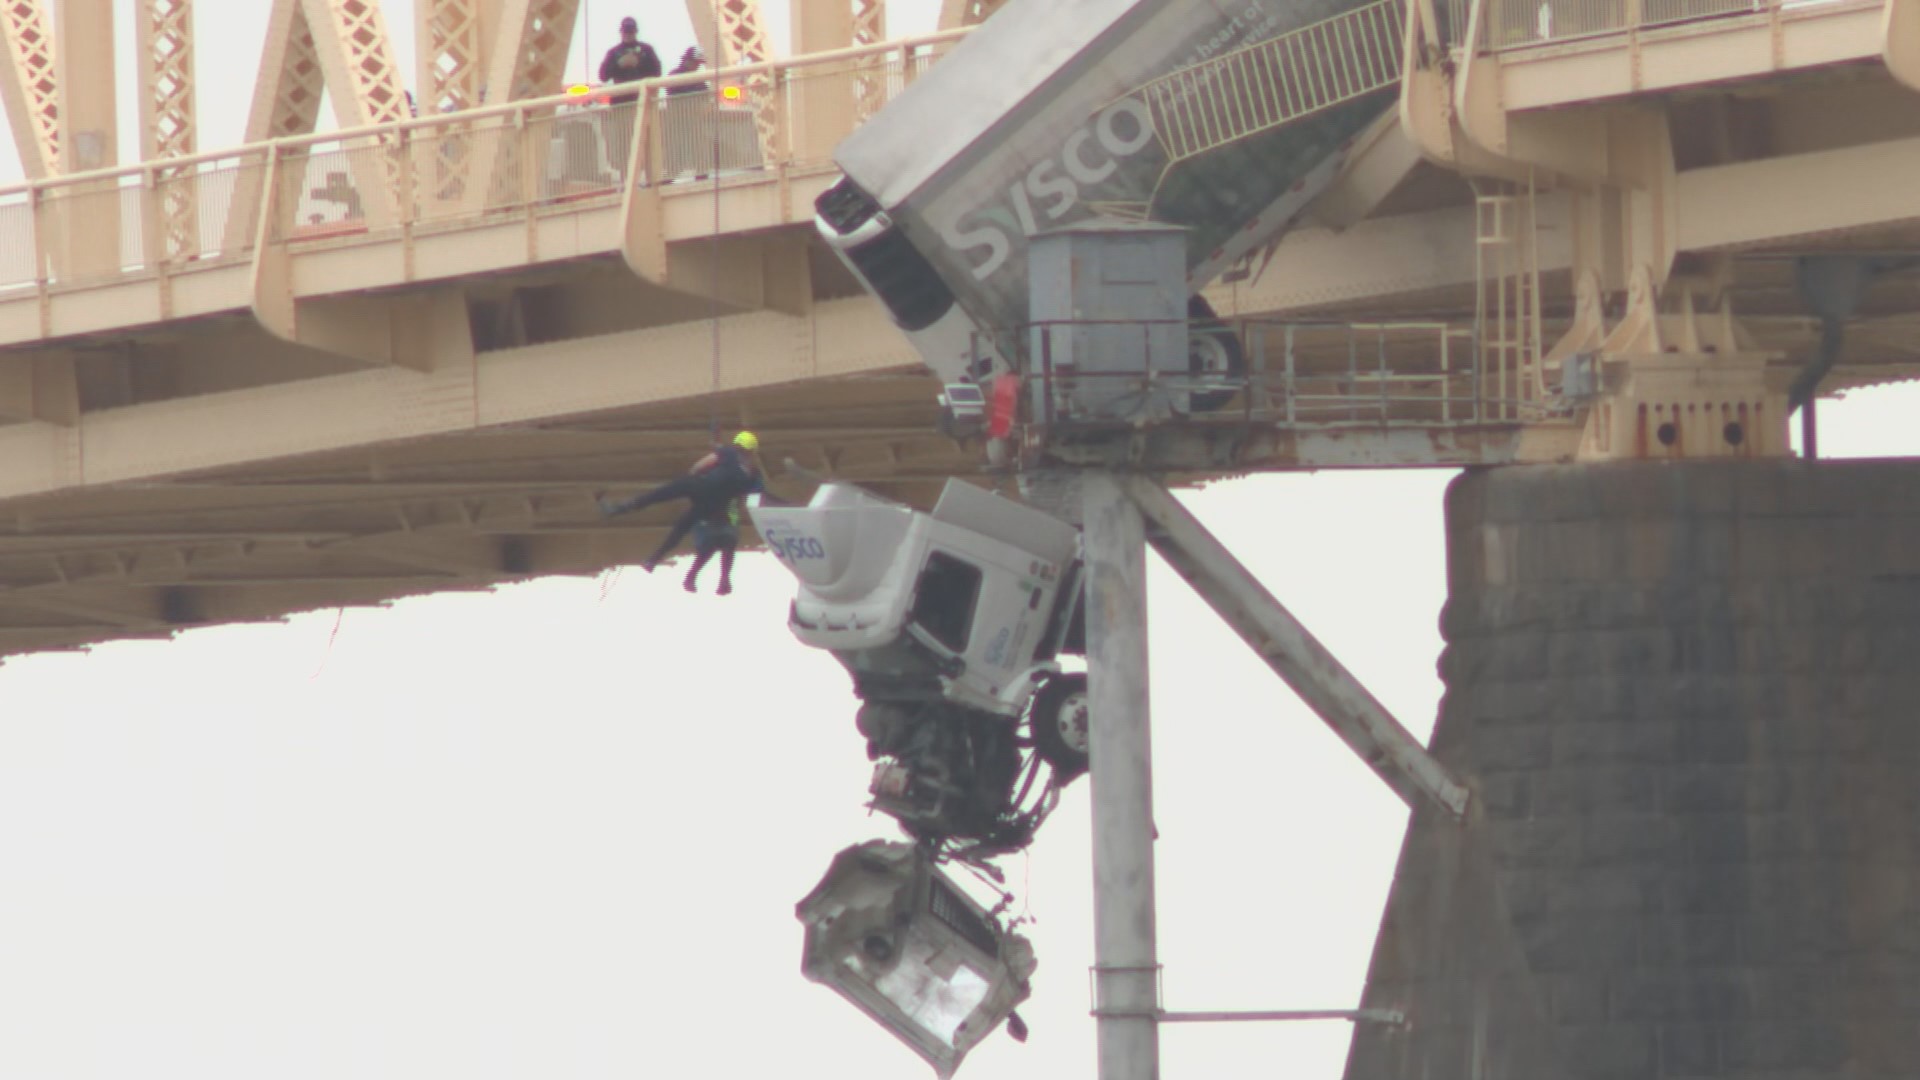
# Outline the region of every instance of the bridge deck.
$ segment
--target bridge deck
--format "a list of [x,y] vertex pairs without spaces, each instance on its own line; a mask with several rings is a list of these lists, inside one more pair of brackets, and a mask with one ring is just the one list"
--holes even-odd
[[[739,108],[661,97],[625,111],[556,98],[57,179],[0,193],[0,655],[175,632],[178,628],[636,562],[658,538],[658,519],[600,521],[590,500],[670,475],[699,452],[713,423],[759,430],[769,455],[922,500],[949,474],[978,472],[978,452],[935,434],[933,388],[907,344],[812,235],[811,199],[831,181],[830,147],[948,47],[952,34],[741,69]],[[1724,292],[1758,348],[1779,351],[1784,373],[1810,348],[1816,332],[1792,286],[1792,257],[1811,251],[1920,252],[1920,201],[1886,174],[1920,175],[1920,116],[1889,45],[1912,0],[1711,10],[1658,26],[1620,21],[1572,37],[1512,32],[1474,61],[1499,80],[1516,144],[1539,122],[1570,131],[1626,104],[1661,103],[1675,123],[1674,209],[1683,273],[1729,273]],[[1260,330],[1267,383],[1235,402],[1244,415],[1164,439],[1192,471],[1488,462],[1565,456],[1571,427],[1499,388],[1499,374],[1444,367],[1436,348],[1357,348],[1351,322],[1426,326],[1440,339],[1472,330],[1478,283],[1474,191],[1393,119],[1373,131],[1306,225],[1209,294],[1223,316],[1304,323],[1286,380],[1279,323]],[[1917,375],[1920,286],[1902,278],[1875,291],[1860,312],[1835,387]],[[1547,340],[1572,324],[1579,200],[1542,187],[1538,260]]]

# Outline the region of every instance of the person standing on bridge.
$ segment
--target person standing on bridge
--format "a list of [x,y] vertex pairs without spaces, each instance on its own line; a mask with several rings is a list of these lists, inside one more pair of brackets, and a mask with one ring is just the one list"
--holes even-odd
[[[661,61],[652,46],[638,38],[638,22],[629,15],[620,21],[620,40],[605,54],[598,73],[601,84],[624,84],[660,77],[662,73]],[[607,98],[609,105],[607,144],[610,165],[616,175],[624,175],[630,159],[635,123],[635,111],[639,90],[614,91]]]
[[[620,41],[607,51],[599,68],[599,78],[602,83],[625,83],[660,77],[662,73],[661,61],[652,46],[638,38],[638,24],[636,18],[629,16],[622,19],[620,25]],[[615,101],[632,101],[639,93],[635,90],[615,94],[609,99]]]
[[[661,545],[642,565],[650,573],[689,532],[703,523],[730,523],[733,501],[764,490],[763,477],[755,456],[760,443],[751,431],[741,431],[729,445],[718,446],[694,464],[685,475],[642,494],[624,500],[600,500],[598,504],[603,516],[613,516],[680,498],[688,499],[688,509],[675,521]],[[723,592],[730,592],[730,552],[726,551],[724,534],[711,534],[715,549],[724,553],[722,568]],[[689,588],[705,558],[699,557],[688,579]]]
[[[668,86],[661,105],[663,166],[661,173],[666,183],[673,183],[691,174],[693,180],[701,180],[717,170],[714,136],[715,111],[708,81]],[[700,70],[706,59],[696,45],[684,51],[669,76],[690,74]]]

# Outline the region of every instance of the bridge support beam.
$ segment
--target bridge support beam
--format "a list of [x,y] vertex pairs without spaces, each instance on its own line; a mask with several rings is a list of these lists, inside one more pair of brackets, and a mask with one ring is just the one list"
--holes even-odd
[[[856,79],[853,64],[837,66],[834,73],[818,72],[790,88],[793,110],[789,124],[791,142],[789,147],[794,159],[811,163],[829,161],[834,146],[854,127],[856,114]],[[792,0],[791,24],[794,54],[800,55],[846,48],[854,43],[855,22],[853,10],[845,0],[825,4],[816,0]]]
[[1163,486],[1137,476],[1124,481],[1126,494],[1147,520],[1146,538],[1168,563],[1324,722],[1411,808],[1431,804],[1458,818],[1466,815],[1469,793],[1291,613],[1196,519]]
[[1346,229],[1369,218],[1380,205],[1412,172],[1421,159],[1419,148],[1407,135],[1397,116],[1390,114],[1383,117],[1364,133],[1340,173],[1322,194],[1310,204],[1313,217],[1334,230]]
[[[1746,162],[1710,166],[1679,173],[1677,190],[1679,200],[1678,239],[1682,250],[1719,250],[1759,244],[1810,240],[1837,233],[1920,220],[1920,194],[1910,185],[1885,183],[1886,177],[1920,175],[1920,136]],[[1809,191],[1820,192],[1817,198],[1806,197]]]
[[0,69],[0,100],[4,103],[19,161],[28,179],[43,179],[60,171],[58,82],[53,18],[47,14],[40,0],[9,0],[0,6],[0,42],[5,46]]
[[938,25],[940,29],[951,29],[979,24],[1005,4],[1006,0],[942,0]]
[[1897,80],[1910,89],[1920,92],[1920,0],[1886,0],[1884,34],[1884,60],[1889,70]]
[[[118,137],[112,0],[63,0],[55,6],[56,67],[59,86],[59,170],[67,174],[111,168],[118,163]],[[117,183],[107,182],[62,192],[57,201],[59,224],[51,236],[55,276],[76,277],[118,273],[121,266],[121,201]]]
[[461,289],[449,288],[402,296],[333,297],[296,299],[286,284],[287,268],[265,269],[275,263],[285,264],[286,254],[268,247],[257,266],[254,312],[263,327],[280,339],[371,365],[392,365],[426,373],[473,363],[475,351],[467,308]]
[[1158,1080],[1158,1039],[1159,977],[1154,867],[1144,524],[1125,479],[1113,472],[1080,473],[1086,573],[1086,611],[1093,841],[1095,963],[1093,981],[1099,1080]]
[[61,351],[21,353],[0,357],[0,420],[19,421],[41,421],[70,427],[79,421],[79,398],[75,364],[71,355]]
[[[807,237],[792,232],[683,241],[669,244],[665,238],[661,189],[657,186],[629,187],[624,191],[622,256],[630,271],[651,284],[712,301],[740,311],[765,309],[803,317],[812,310],[813,292]],[[643,117],[652,117],[651,96],[642,99]]]

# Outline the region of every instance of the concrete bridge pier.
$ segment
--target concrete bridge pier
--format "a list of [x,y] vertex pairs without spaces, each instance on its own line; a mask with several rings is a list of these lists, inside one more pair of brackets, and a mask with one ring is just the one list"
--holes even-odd
[[1450,596],[1444,617],[1446,695],[1431,747],[1475,791],[1474,812],[1464,827],[1422,807],[1411,821],[1369,973],[1364,1005],[1405,1011],[1407,1025],[1356,1027],[1346,1080],[1890,1080],[1920,1076],[1920,462],[1811,463],[1788,461],[1500,468],[1463,475],[1447,496]]

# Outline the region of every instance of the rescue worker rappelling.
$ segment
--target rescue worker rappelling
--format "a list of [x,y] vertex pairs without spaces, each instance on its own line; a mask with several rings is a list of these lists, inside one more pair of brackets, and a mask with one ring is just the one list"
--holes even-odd
[[729,445],[720,445],[696,462],[685,475],[642,494],[620,500],[600,499],[598,505],[602,516],[622,514],[678,498],[688,499],[688,509],[675,521],[659,548],[641,565],[650,573],[690,531],[696,530],[696,557],[684,584],[688,591],[694,591],[699,571],[716,551],[721,554],[721,581],[717,591],[721,596],[731,592],[730,572],[737,541],[737,500],[764,490],[763,476],[755,456],[760,443],[751,431],[741,431]]

